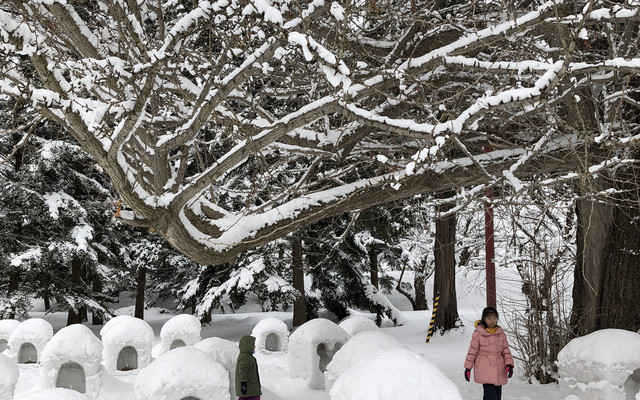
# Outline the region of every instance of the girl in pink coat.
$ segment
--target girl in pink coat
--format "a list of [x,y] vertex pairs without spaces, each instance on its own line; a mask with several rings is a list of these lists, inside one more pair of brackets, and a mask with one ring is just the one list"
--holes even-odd
[[474,369],[474,382],[483,384],[484,395],[482,400],[501,400],[502,386],[508,383],[508,378],[512,377],[514,364],[505,333],[501,327],[497,325],[498,321],[498,311],[492,307],[488,307],[483,310],[481,320],[476,322],[476,326],[465,361],[465,379],[470,382],[471,369]]

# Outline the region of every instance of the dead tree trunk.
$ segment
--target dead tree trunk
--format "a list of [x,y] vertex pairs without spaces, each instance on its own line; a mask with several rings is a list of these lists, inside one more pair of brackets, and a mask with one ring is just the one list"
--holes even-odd
[[[435,328],[441,331],[445,331],[456,327],[459,321],[455,283],[455,250],[456,228],[456,215],[453,214],[436,220],[434,252],[435,260],[434,293],[440,293],[440,299],[435,321]],[[441,213],[446,211],[451,208],[451,205],[439,207],[438,211]]]
[[306,310],[306,302],[304,282],[303,257],[302,254],[303,252],[301,239],[297,238],[293,240],[292,247],[292,258],[293,280],[293,287],[301,294],[294,300],[293,309],[293,326],[298,327],[307,321]]

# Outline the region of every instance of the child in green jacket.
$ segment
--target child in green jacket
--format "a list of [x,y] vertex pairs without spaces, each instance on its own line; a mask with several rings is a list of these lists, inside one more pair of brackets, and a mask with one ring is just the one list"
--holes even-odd
[[236,395],[238,395],[240,400],[260,400],[261,388],[257,362],[252,354],[255,352],[255,342],[256,338],[252,336],[245,336],[240,339],[239,346],[240,353],[237,360],[235,375]]

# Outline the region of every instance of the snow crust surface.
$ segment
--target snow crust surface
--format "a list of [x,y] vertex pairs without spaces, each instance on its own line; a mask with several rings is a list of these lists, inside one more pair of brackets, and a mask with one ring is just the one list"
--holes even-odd
[[0,353],[0,400],[12,400],[14,392],[19,376],[19,371],[16,362],[7,356]]

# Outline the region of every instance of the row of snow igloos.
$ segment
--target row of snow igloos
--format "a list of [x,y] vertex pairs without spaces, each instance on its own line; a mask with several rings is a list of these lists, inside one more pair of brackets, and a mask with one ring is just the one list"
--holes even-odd
[[[52,327],[46,320],[34,318],[21,322],[14,320],[0,320],[0,400],[12,399],[19,376],[18,364],[25,365],[34,364],[42,368],[42,378],[40,391],[50,391],[43,398],[52,399],[54,388],[70,389],[96,399],[100,391],[102,374],[124,375],[137,374],[135,389],[137,399],[173,398],[178,399],[231,399],[230,387],[234,387],[235,364],[239,351],[236,344],[220,338],[208,338],[200,341],[201,324],[196,317],[184,314],[173,317],[164,324],[160,333],[161,342],[153,348],[154,332],[146,321],[128,316],[118,316],[107,322],[100,332],[102,342],[85,325],[73,325],[63,328],[54,335]],[[286,350],[288,331],[286,324],[276,319],[268,318],[258,322],[252,333],[257,339],[256,344],[263,353]],[[36,395],[35,391],[26,394],[31,398]],[[164,391],[161,397],[157,390]]]

